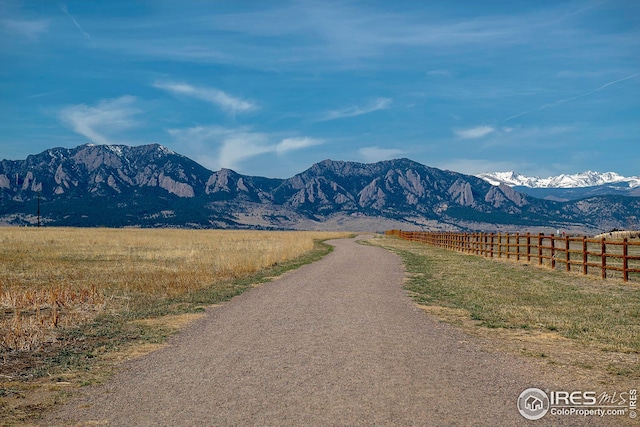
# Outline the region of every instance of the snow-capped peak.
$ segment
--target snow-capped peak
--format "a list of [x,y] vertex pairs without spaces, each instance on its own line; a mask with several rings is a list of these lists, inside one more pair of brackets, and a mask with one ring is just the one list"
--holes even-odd
[[530,186],[531,183],[538,178],[527,177],[518,173],[514,171],[509,171],[505,172],[495,172],[483,173],[476,176],[487,181],[493,185],[497,185],[504,184],[511,186]]
[[603,173],[590,171],[574,174],[563,174],[546,178],[525,176],[513,171],[506,172],[489,172],[476,175],[493,185],[505,184],[511,186],[523,186],[533,188],[575,188],[596,186],[600,185],[618,183],[625,183],[631,188],[640,186],[640,176],[628,177],[623,176],[614,172],[605,172]]

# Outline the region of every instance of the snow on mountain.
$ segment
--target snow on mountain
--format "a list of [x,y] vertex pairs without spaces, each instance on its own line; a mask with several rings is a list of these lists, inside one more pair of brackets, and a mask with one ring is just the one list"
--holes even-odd
[[525,176],[513,171],[506,172],[491,172],[479,174],[476,176],[494,185],[505,184],[511,186],[521,186],[533,188],[579,188],[618,183],[623,184],[628,188],[632,188],[640,186],[640,176],[629,177],[625,177],[614,172],[605,172],[603,173],[590,171],[574,174],[562,174],[545,178]]

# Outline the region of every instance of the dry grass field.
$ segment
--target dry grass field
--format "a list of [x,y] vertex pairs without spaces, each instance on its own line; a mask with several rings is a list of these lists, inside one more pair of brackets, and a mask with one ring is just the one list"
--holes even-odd
[[594,236],[594,238],[604,238],[608,239],[619,240],[624,238],[631,239],[640,239],[640,230],[621,230],[617,231],[613,231],[599,234]]
[[[309,255],[319,256],[318,241],[348,236],[348,233],[140,229],[14,228],[0,228],[0,419],[21,420],[34,415],[39,408],[17,409],[12,399],[29,397],[34,384],[46,377],[54,378],[54,384],[67,383],[72,372],[87,370],[89,360],[120,350],[131,342],[161,343],[168,332],[167,322],[179,322],[181,314],[202,311],[205,306],[227,300],[256,283],[313,259]],[[78,378],[79,383],[87,383],[86,379]],[[168,321],[147,321],[160,318]]]
[[74,325],[87,321],[104,311],[123,311],[140,310],[142,306],[177,297],[228,279],[240,277],[297,257],[313,249],[314,240],[336,236],[336,234],[312,232],[277,232],[118,229],[4,228],[0,232],[0,348],[5,351],[34,350],[47,341],[55,340],[55,331],[58,327]]

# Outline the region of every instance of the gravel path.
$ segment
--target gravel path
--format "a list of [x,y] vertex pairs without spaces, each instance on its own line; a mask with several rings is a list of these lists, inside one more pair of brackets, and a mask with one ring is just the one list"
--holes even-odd
[[[353,240],[335,240],[335,251],[323,259],[245,293],[220,307],[211,309],[208,315],[172,339],[168,347],[126,364],[126,368],[105,385],[87,388],[82,395],[46,418],[44,425],[180,426],[287,425],[522,425],[536,423],[524,419],[516,409],[516,400],[521,391],[531,386],[544,387],[532,364],[523,358],[485,352],[470,338],[449,325],[434,320],[417,308],[401,288],[404,272],[400,258],[383,249],[359,244]],[[569,422],[556,417],[540,424]]]

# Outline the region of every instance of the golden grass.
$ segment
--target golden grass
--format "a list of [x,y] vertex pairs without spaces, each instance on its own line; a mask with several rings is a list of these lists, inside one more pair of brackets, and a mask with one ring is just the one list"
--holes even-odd
[[615,240],[619,240],[624,238],[631,239],[640,239],[640,230],[621,230],[619,231],[615,231],[598,234],[593,238],[603,238]]
[[0,228],[0,351],[35,350],[45,342],[55,340],[56,328],[88,322],[101,312],[120,312],[137,309],[146,304],[182,296],[219,282],[252,274],[260,270],[297,257],[311,250],[315,240],[347,236],[346,233],[143,229],[7,228]]

